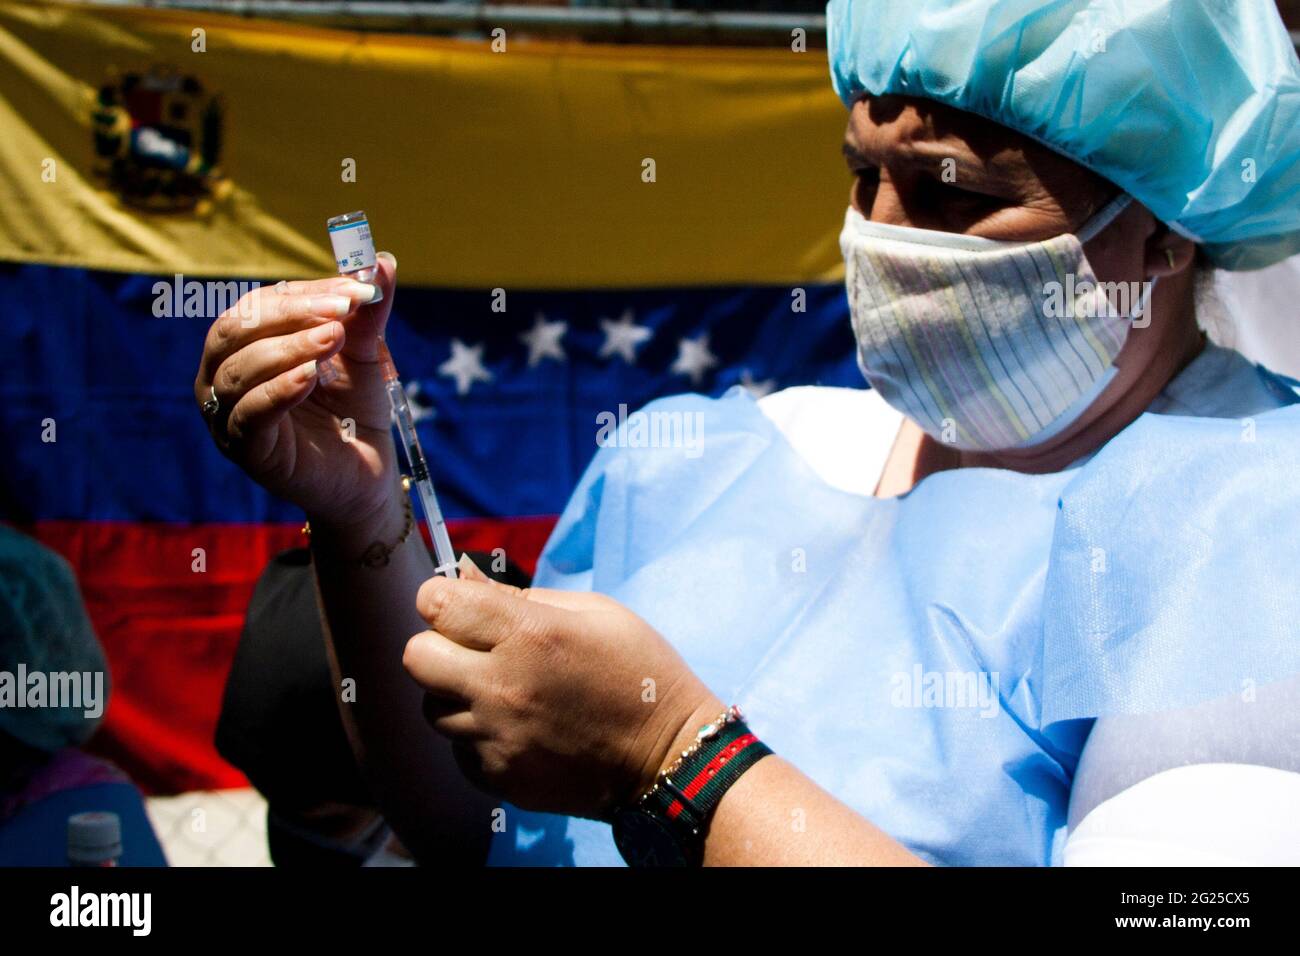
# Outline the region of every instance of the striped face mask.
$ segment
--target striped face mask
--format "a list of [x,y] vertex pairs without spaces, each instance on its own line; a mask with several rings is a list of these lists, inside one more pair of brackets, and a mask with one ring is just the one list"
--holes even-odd
[[875,223],[850,207],[840,242],[846,262],[846,282],[860,369],[880,395],[936,439],[964,450],[998,450],[1033,446],[1051,439],[1075,422],[1115,376],[1114,362],[1136,317],[1144,316],[1152,283],[1098,283],[1081,246],[1111,222],[1131,200],[1123,194],[1094,215],[1077,233],[1025,244]]

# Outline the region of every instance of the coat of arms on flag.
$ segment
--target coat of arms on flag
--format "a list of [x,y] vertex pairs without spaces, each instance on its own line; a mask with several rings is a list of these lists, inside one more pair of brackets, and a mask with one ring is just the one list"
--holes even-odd
[[219,100],[195,77],[157,68],[142,72],[126,72],[100,85],[92,113],[96,177],[116,196],[128,205],[156,212],[188,211],[221,192],[224,183],[218,163],[221,151],[222,115]]

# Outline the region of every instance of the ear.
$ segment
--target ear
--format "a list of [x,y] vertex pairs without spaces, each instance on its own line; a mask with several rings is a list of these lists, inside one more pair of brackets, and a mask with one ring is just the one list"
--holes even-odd
[[1196,255],[1196,245],[1193,241],[1177,234],[1162,223],[1157,223],[1156,229],[1148,238],[1146,245],[1144,266],[1147,276],[1154,278],[1170,276],[1182,272],[1191,267]]

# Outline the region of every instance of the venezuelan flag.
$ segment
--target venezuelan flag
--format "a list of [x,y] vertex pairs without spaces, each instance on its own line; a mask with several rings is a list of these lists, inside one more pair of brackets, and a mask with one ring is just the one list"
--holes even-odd
[[149,789],[167,791],[241,784],[211,745],[220,694],[254,580],[273,552],[300,542],[301,514],[256,487],[214,449],[193,400],[192,383],[206,329],[221,307],[213,289],[333,272],[324,221],[336,213],[366,209],[379,243],[401,263],[389,342],[409,384],[457,548],[499,548],[529,568],[596,444],[598,416],[687,389],[717,394],[740,382],[758,390],[806,383],[859,384],[842,290],[837,236],[848,191],[838,151],[844,117],[818,51],[605,46],[509,39],[502,53],[484,41],[347,33],[221,16],[0,1],[0,292],[7,344],[0,352],[0,430],[5,446],[1,518],[29,531],[71,560],[113,669],[114,693],[101,744]]

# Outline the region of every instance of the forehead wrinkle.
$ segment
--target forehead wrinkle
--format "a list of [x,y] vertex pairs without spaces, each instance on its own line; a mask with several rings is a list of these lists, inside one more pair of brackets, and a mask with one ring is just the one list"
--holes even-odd
[[[1076,227],[1119,190],[1096,174],[1027,137],[981,117],[931,103],[896,97],[860,100],[851,111],[845,137],[851,150],[860,154],[863,162],[899,173],[924,171],[937,180],[950,168],[956,173],[954,185],[1006,200],[1021,209],[1022,218],[1040,224],[1030,231],[1053,228],[1058,232]],[[996,231],[1012,225],[1017,216],[999,211],[984,224]],[[945,159],[954,160],[951,167],[943,165]]]
[[1035,166],[1062,162],[1053,155],[1036,164],[1037,154],[1050,152],[1015,132],[983,118],[937,104],[920,101],[910,102],[902,98],[883,98],[874,104],[882,109],[891,104],[895,109],[886,114],[873,111],[873,102],[868,100],[856,105],[850,116],[848,139],[877,165],[884,163],[943,171],[945,158],[953,160],[960,177],[970,183],[989,184],[1011,184],[1034,177]]
[[949,136],[941,139],[926,139],[914,138],[897,144],[895,152],[919,167],[943,170],[945,160],[951,160],[959,180],[987,182],[994,178],[992,171],[983,159],[976,154],[966,142],[956,137]]
[[944,160],[952,160],[958,178],[967,182],[984,183],[993,181],[996,175],[966,141],[950,134],[939,138],[928,138],[924,129],[914,128],[899,136],[899,129],[872,125],[863,130],[852,123],[846,141],[846,155],[855,155],[876,166],[903,166],[931,170],[938,174],[944,172]]

